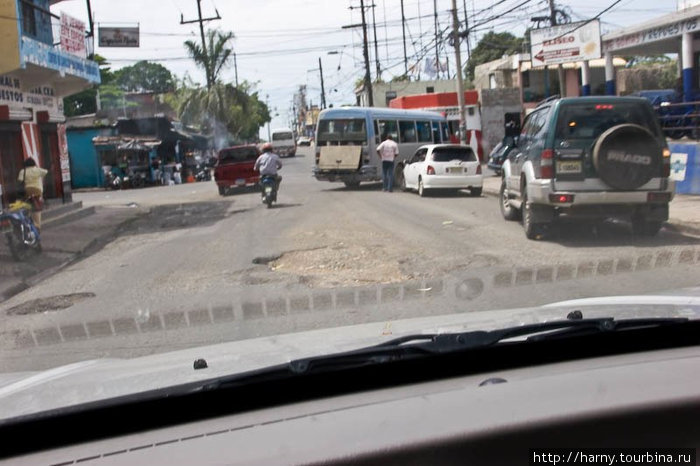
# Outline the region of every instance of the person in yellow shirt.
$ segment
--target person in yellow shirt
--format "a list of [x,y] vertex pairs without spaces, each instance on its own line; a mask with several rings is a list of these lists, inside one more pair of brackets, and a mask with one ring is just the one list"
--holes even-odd
[[[24,161],[25,168],[19,171],[18,180],[23,184],[27,200],[36,197],[43,202],[43,179],[48,173],[48,171],[37,166],[35,160],[30,157]],[[32,209],[31,217],[37,229],[41,230],[41,211],[36,209]]]

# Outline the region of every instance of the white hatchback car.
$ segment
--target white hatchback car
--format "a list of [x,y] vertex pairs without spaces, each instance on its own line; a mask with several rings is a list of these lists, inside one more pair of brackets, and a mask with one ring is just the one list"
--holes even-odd
[[421,146],[411,158],[406,161],[403,170],[402,188],[406,190],[415,189],[420,196],[424,196],[431,190],[452,190],[469,189],[472,196],[480,196],[483,188],[483,176],[480,163],[474,151],[468,146],[448,144],[437,144]]

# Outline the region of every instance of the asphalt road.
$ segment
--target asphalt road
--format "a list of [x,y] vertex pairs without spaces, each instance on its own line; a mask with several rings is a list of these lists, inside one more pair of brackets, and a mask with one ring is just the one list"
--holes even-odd
[[298,157],[285,160],[279,202],[272,210],[261,204],[259,194],[251,189],[220,198],[213,182],[118,192],[94,192],[75,195],[87,205],[126,205],[133,202],[150,210],[101,250],[0,305],[0,371],[39,369],[90,358],[128,357],[224,341],[366,322],[389,322],[395,319],[540,305],[559,300],[593,296],[660,292],[699,285],[700,239],[664,229],[656,238],[636,238],[625,223],[564,224],[551,240],[527,241],[519,223],[503,221],[495,196],[470,197],[467,191],[421,198],[414,193],[383,193],[377,183],[350,190],[339,184],[319,182],[311,177],[312,151],[302,147]]

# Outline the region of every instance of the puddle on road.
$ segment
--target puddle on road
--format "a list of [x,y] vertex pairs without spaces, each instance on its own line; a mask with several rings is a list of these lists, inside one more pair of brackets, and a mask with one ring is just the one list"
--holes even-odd
[[76,303],[86,299],[96,297],[95,293],[89,292],[75,293],[31,300],[8,309],[7,315],[21,315],[38,314],[51,311],[56,311],[69,308]]

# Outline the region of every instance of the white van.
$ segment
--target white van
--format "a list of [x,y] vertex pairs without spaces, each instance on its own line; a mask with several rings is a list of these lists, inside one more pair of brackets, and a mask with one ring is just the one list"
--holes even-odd
[[288,128],[281,128],[272,130],[271,135],[271,140],[273,147],[273,151],[281,157],[290,156],[295,156],[296,150],[296,142],[292,130]]

